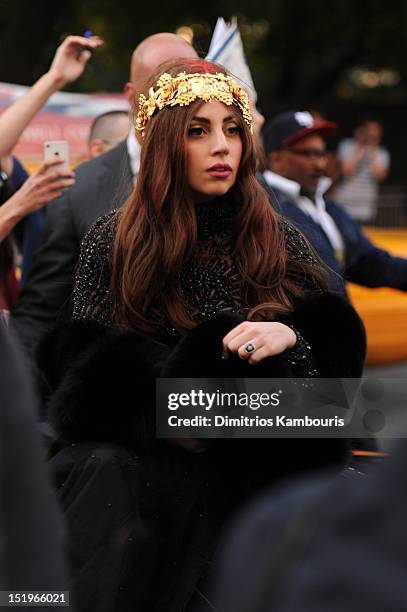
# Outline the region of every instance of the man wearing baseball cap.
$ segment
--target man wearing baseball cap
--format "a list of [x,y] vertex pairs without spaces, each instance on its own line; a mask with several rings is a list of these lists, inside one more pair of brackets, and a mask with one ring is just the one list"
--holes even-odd
[[337,124],[327,121],[315,121],[310,113],[303,111],[291,111],[280,114],[267,123],[263,134],[268,169],[262,174],[268,188],[278,200],[279,212],[300,229],[335,274],[331,275],[331,287],[333,291],[343,292],[340,276],[351,282],[369,287],[385,286],[407,291],[407,259],[392,256],[386,251],[377,247],[369,240],[360,227],[343,209],[326,195],[332,181],[326,176],[327,160],[326,139],[336,131]]

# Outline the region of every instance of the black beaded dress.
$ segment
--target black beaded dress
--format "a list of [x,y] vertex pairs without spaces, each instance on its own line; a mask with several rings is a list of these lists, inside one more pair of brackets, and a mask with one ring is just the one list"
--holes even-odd
[[[181,338],[161,316],[155,318],[158,340],[143,339],[129,331],[118,330],[113,326],[110,290],[112,249],[117,219],[115,211],[99,219],[82,242],[73,297],[73,321],[68,328],[55,332],[46,346],[48,378],[55,389],[49,403],[50,420],[60,439],[51,464],[69,532],[68,541],[73,574],[71,586],[76,607],[81,612],[188,612],[197,593],[196,586],[211,565],[221,526],[247,498],[279,479],[299,472],[344,461],[346,454],[343,445],[331,440],[244,439],[210,440],[205,452],[194,453],[154,438],[144,438],[140,431],[147,431],[154,411],[146,392],[154,395],[155,376],[214,376],[204,371],[210,356],[201,350],[220,317],[234,317],[241,322],[248,306],[242,298],[241,279],[233,260],[232,218],[234,210],[231,201],[217,200],[196,206],[198,241],[192,257],[181,273],[180,287],[198,325]],[[321,306],[306,302],[291,324],[297,335],[296,346],[279,357],[288,375],[298,377],[359,375],[364,356],[356,363],[357,347],[363,345],[357,315],[337,297],[332,305],[319,288],[310,286],[310,294],[322,299]],[[288,256],[311,265],[317,261],[301,234],[282,219]],[[233,355],[228,367],[244,365],[253,377],[261,364],[252,367]],[[352,355],[344,332],[352,327]],[[326,357],[332,346],[339,353],[335,360]],[[188,373],[199,357],[195,374]],[[215,367],[226,367],[219,357]],[[160,370],[154,370],[156,361],[160,363]],[[162,374],[164,361],[167,374]]]
[[[182,293],[190,308],[191,315],[198,323],[211,317],[220,311],[241,312],[249,311],[249,306],[242,301],[241,278],[232,257],[233,246],[231,224],[234,212],[233,203],[228,200],[216,200],[207,203],[197,204],[196,209],[198,239],[193,258],[182,271],[180,282]],[[112,325],[112,307],[110,295],[111,265],[111,255],[117,218],[115,210],[98,220],[83,241],[73,297],[73,318],[80,320],[94,320],[105,325]],[[317,375],[317,370],[313,361],[311,346],[296,328],[297,341],[296,346],[286,353],[293,370],[294,376],[307,378]],[[286,247],[291,258],[311,264],[318,265],[315,257],[299,231],[286,221],[282,220]],[[158,319],[155,324],[163,340],[174,341],[180,336],[163,320]]]

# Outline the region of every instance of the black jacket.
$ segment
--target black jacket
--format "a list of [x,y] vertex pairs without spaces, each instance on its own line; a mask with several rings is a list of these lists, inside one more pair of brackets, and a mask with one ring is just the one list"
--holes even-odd
[[346,281],[369,287],[387,287],[407,291],[407,259],[393,256],[387,251],[376,246],[370,241],[356,221],[352,219],[344,209],[332,200],[326,198],[326,211],[331,216],[340,232],[345,245],[345,260],[342,266],[337,261],[332,247],[322,227],[279,190],[273,188],[274,194],[277,198],[278,203],[277,210],[302,232],[332,271],[331,278],[331,288],[339,293],[343,292],[342,275]]
[[31,349],[42,335],[60,319],[67,318],[70,314],[70,297],[72,292],[74,272],[82,239],[98,217],[123,204],[133,187],[126,143],[125,141],[105,154],[80,166],[76,172],[76,184],[48,207],[40,245],[36,254],[18,304],[12,315],[11,321],[26,348]]

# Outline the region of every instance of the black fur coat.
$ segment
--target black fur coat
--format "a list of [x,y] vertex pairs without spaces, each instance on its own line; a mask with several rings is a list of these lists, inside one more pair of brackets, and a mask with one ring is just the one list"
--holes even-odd
[[[154,413],[155,377],[293,377],[287,354],[271,357],[252,367],[235,356],[225,361],[221,360],[222,338],[244,319],[238,314],[219,313],[189,332],[173,347],[157,341],[90,322],[77,321],[54,330],[43,342],[39,351],[38,362],[49,397],[49,419],[62,443],[51,461],[71,534],[71,557],[74,568],[73,588],[78,598],[78,610],[168,612],[183,610],[210,560],[218,528],[241,503],[264,486],[302,471],[346,463],[349,448],[345,440],[328,439],[212,440],[206,453],[192,453],[155,438]],[[365,336],[362,323],[353,308],[339,297],[324,294],[303,300],[288,319],[279,319],[293,325],[311,345],[315,365],[321,377],[360,377],[365,355]],[[94,526],[96,516],[101,528]]]
[[[121,444],[135,449],[153,435],[155,384],[156,377],[212,377],[216,378],[239,377],[274,378],[295,376],[285,354],[266,359],[253,367],[235,356],[223,362],[221,340],[230,330],[244,320],[240,314],[218,313],[216,316],[202,323],[183,337],[175,347],[131,332],[106,327],[91,321],[74,321],[57,328],[44,339],[38,354],[38,366],[49,397],[49,419],[58,434],[68,441],[99,440]],[[324,294],[302,300],[290,316],[276,319],[292,325],[301,332],[312,348],[313,359],[320,377],[333,378],[356,378],[362,375],[366,346],[363,324],[353,308],[338,296]]]

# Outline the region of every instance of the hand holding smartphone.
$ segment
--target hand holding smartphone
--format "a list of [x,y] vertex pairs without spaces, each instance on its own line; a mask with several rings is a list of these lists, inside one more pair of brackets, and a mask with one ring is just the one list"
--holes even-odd
[[60,159],[60,163],[53,164],[47,171],[47,173],[51,173],[57,170],[70,171],[69,162],[69,144],[66,140],[62,140],[58,141],[56,140],[54,141],[48,141],[44,142],[43,148],[43,152],[44,162],[54,161],[56,162]]

